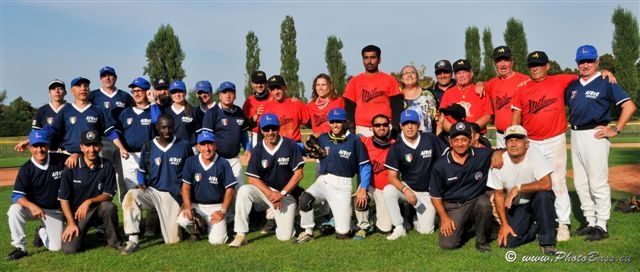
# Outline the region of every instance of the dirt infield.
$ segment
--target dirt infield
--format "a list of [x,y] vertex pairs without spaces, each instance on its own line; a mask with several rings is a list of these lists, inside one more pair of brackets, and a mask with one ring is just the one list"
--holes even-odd
[[[609,168],[609,183],[614,190],[624,191],[638,195],[640,192],[640,164],[632,164],[630,165],[615,166]],[[0,168],[0,186],[6,186],[13,185],[19,168]],[[573,177],[573,172],[568,169],[567,174],[568,177]]]

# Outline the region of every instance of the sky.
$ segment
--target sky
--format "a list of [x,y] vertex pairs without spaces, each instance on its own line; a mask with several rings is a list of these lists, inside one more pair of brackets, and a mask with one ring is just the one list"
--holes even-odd
[[[186,74],[185,82],[190,89],[200,80],[209,80],[215,86],[226,80],[236,83],[238,90],[236,104],[241,105],[244,100],[246,37],[247,31],[254,31],[259,39],[261,67],[269,76],[280,72],[280,26],[286,15],[293,16],[297,33],[297,56],[300,62],[299,76],[305,85],[305,96],[310,97],[312,81],[317,74],[327,72],[324,56],[327,37],[333,35],[342,40],[344,46],[341,51],[349,74],[354,75],[364,71],[359,50],[370,43],[382,48],[380,69],[386,72],[397,72],[406,64],[426,65],[428,74],[433,77],[433,64],[440,59],[456,60],[464,57],[464,32],[468,26],[491,29],[494,47],[504,44],[503,35],[508,18],[514,17],[522,22],[526,33],[529,51],[542,50],[563,67],[575,67],[575,51],[580,45],[589,44],[596,46],[600,54],[611,53],[611,44],[614,28],[610,17],[617,6],[623,7],[638,17],[640,1],[561,1],[540,0],[536,1],[419,1],[332,1],[144,1],[14,1],[0,0],[0,90],[7,90],[6,104],[21,96],[36,108],[48,102],[47,83],[57,77],[69,84],[73,77],[82,76],[91,79],[91,89],[100,88],[99,69],[106,65],[114,67],[118,75],[117,87],[124,90],[133,79],[142,75],[146,62],[145,51],[148,43],[162,24],[170,24],[179,38],[186,57],[183,64]],[[70,92],[65,99],[74,100]]]

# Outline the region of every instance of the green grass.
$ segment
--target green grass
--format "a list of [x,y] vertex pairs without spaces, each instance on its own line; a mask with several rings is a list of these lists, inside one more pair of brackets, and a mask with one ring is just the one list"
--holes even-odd
[[[379,235],[373,235],[363,241],[337,240],[332,236],[319,237],[309,243],[300,245],[279,241],[272,235],[263,235],[256,232],[249,233],[249,244],[239,249],[211,245],[204,239],[195,243],[183,242],[173,245],[164,245],[161,238],[142,240],[141,250],[129,256],[120,256],[119,252],[106,247],[103,242],[90,242],[90,249],[72,256],[57,252],[49,252],[44,249],[36,249],[28,245],[30,256],[17,261],[0,261],[0,271],[76,271],[93,270],[125,271],[136,270],[146,271],[169,270],[196,271],[206,270],[229,271],[390,271],[458,270],[513,271],[519,270],[530,271],[548,270],[565,271],[632,271],[638,269],[640,255],[637,244],[640,237],[637,230],[639,219],[638,214],[625,214],[613,212],[609,228],[612,236],[608,239],[598,242],[587,242],[578,237],[558,244],[558,249],[576,256],[596,252],[603,256],[631,256],[631,263],[567,262],[553,259],[545,263],[523,263],[521,256],[542,256],[536,241],[514,249],[497,248],[494,243],[490,253],[480,253],[475,249],[473,239],[458,250],[448,251],[438,248],[438,234],[421,235],[412,230],[405,238],[391,242]],[[0,227],[0,244],[5,245],[5,255],[10,251],[10,234],[7,226]],[[309,162],[305,168],[303,187],[307,187],[313,182],[314,164]],[[12,187],[0,187],[3,213],[8,207]],[[37,222],[31,221],[27,223],[27,241],[31,241]],[[505,262],[505,254],[511,249],[519,256],[515,263]],[[579,210],[579,203],[570,179],[573,211]],[[629,196],[624,192],[613,192],[614,201]],[[579,226],[574,214],[573,226]],[[95,238],[91,232],[88,239]]]

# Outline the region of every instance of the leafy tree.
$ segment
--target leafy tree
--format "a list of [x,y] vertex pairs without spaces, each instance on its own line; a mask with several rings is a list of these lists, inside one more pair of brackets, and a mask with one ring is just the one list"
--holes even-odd
[[343,92],[346,85],[346,65],[343,59],[342,55],[340,51],[343,47],[343,44],[341,40],[334,36],[329,36],[327,40],[327,44],[325,54],[325,60],[327,64],[327,69],[331,78],[333,82],[333,86],[335,89],[338,95],[342,95]]
[[548,74],[551,75],[561,74],[563,73],[563,69],[562,68],[558,62],[554,60],[551,60],[550,63],[551,68],[549,69]]
[[608,53],[604,54],[599,57],[599,65],[600,69],[605,69],[610,71],[615,74],[616,73],[615,64],[615,60],[614,56]]
[[246,54],[246,62],[245,66],[246,70],[246,75],[247,81],[244,90],[245,97],[249,97],[252,93],[253,89],[251,85],[251,81],[250,76],[254,71],[259,70],[260,64],[260,48],[258,44],[258,39],[253,31],[249,31],[246,37],[246,45],[247,49]]
[[[22,97],[18,97],[6,106],[2,106],[2,111],[0,114],[0,127],[4,128],[0,132],[0,136],[16,136],[27,135],[31,128],[31,119],[35,114],[36,110],[29,102],[24,100]],[[0,93],[0,104],[6,97],[6,90]]]
[[465,32],[465,57],[471,64],[474,75],[479,75],[480,69],[481,59],[480,42],[479,31],[477,27],[473,26],[468,26]]
[[290,96],[296,97],[304,102],[308,101],[304,96],[304,86],[303,82],[299,81],[298,73],[299,67],[299,61],[296,56],[297,51],[296,38],[296,31],[293,18],[287,14],[281,25],[281,31],[280,35],[281,41],[281,61],[282,65],[280,70],[280,74],[285,80],[287,85],[287,89]]
[[154,38],[149,42],[146,50],[147,64],[144,68],[144,75],[148,75],[151,81],[154,82],[159,79],[164,79],[169,81],[180,80],[186,77],[185,72],[182,67],[182,63],[185,58],[185,55],[181,48],[180,42],[173,29],[169,24],[166,25],[162,24],[154,36]]
[[619,7],[614,10],[612,17],[612,22],[615,28],[613,36],[612,46],[612,50],[615,60],[616,76],[621,87],[625,89],[633,100],[638,101],[640,98],[640,77],[635,64],[640,56],[640,35],[638,21],[631,11]]
[[504,39],[507,46],[511,49],[513,56],[514,64],[513,69],[518,72],[528,74],[528,69],[526,59],[528,53],[526,35],[522,22],[512,17],[507,21],[507,26],[504,33]]
[[492,34],[490,28],[484,28],[483,31],[482,38],[484,51],[483,54],[483,68],[479,80],[488,80],[496,76],[496,72],[494,66],[493,58],[492,56],[494,47],[492,41]]

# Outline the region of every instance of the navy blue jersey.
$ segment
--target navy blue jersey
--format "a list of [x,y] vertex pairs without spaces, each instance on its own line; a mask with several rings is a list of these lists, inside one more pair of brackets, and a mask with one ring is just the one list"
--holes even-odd
[[[57,111],[52,108],[51,103],[48,103],[38,109],[32,121],[32,129],[42,130],[47,126],[52,126],[57,115],[60,111],[70,105],[66,103],[59,108]],[[63,140],[60,135],[52,135],[50,142],[50,150],[55,150],[59,149]]]
[[152,140],[149,146],[150,152],[143,146],[140,157],[139,167],[140,171],[147,174],[147,185],[162,191],[168,192],[181,204],[180,188],[181,186],[182,173],[185,161],[189,157],[193,155],[192,149],[188,142],[174,136],[174,138],[170,144],[165,147],[161,146],[156,139]]
[[246,134],[246,130],[248,129],[248,123],[241,108],[235,105],[234,104],[232,110],[223,110],[218,102],[215,106],[208,110],[203,119],[202,124],[202,129],[211,131],[216,135],[217,153],[224,158],[234,158],[238,155],[243,143],[242,141],[243,137],[242,134]]
[[78,166],[73,169],[65,168],[63,172],[62,179],[57,199],[69,201],[73,212],[86,200],[104,193],[113,196],[116,192],[115,170],[110,160],[98,157],[92,170],[85,164],[83,155],[81,155],[78,162]]
[[440,158],[436,161],[431,173],[430,186],[429,192],[432,197],[441,198],[445,201],[455,202],[466,201],[470,200],[484,193],[487,182],[488,171],[490,169],[492,150],[485,148],[471,148],[469,155],[463,165],[459,164],[452,159],[451,150],[446,152],[444,156]]
[[235,186],[237,182],[233,174],[232,168],[227,160],[217,155],[213,159],[212,163],[206,166],[201,159],[200,155],[196,155],[190,157],[186,160],[182,174],[182,182],[191,185],[191,199],[194,203],[203,204],[218,204],[223,202],[225,192],[227,188],[231,188]]
[[612,84],[608,82],[608,78],[604,79],[598,75],[587,84],[583,86],[579,79],[572,82],[565,91],[565,102],[569,107],[569,121],[571,125],[580,126],[599,124],[607,124],[612,120],[610,111],[612,102],[618,106],[630,99],[627,93],[617,84]]
[[399,178],[409,186],[412,190],[420,192],[425,192],[429,190],[429,184],[432,168],[435,162],[443,153],[446,149],[446,145],[432,133],[421,133],[415,146],[409,145],[402,137],[392,145],[385,161],[385,167],[391,170],[399,173]]
[[150,108],[148,107],[142,110],[135,107],[130,107],[123,110],[117,120],[117,129],[122,132],[123,137],[121,137],[122,143],[128,152],[140,152],[144,143],[151,140],[154,133],[154,129],[151,120]]
[[269,150],[264,146],[264,142],[260,141],[253,150],[245,174],[251,177],[257,178],[264,182],[266,185],[279,191],[285,187],[297,169],[304,167],[304,162],[296,142],[286,137],[280,137],[280,140],[274,150]]
[[64,140],[62,144],[63,149],[72,153],[81,153],[80,148],[81,133],[88,130],[94,130],[106,136],[114,130],[113,120],[108,114],[107,112],[91,104],[82,109],[77,108],[73,103],[64,107],[57,115],[52,126],[55,130],[55,134],[64,136]]
[[327,156],[320,160],[320,174],[331,174],[342,177],[354,177],[359,171],[359,166],[369,162],[368,154],[364,145],[358,136],[347,132],[347,134],[344,141],[340,143],[333,143],[326,132],[322,134],[318,137],[318,144],[327,152]]
[[185,108],[179,111],[176,111],[173,106],[172,106],[165,109],[164,113],[166,113],[173,117],[174,121],[174,135],[179,138],[186,140],[193,147],[196,143],[196,131],[201,128],[203,116],[202,112],[196,107],[191,106],[188,115],[184,110]]
[[67,157],[64,154],[50,153],[44,166],[37,163],[32,159],[23,164],[19,171],[14,185],[13,194],[23,195],[26,199],[42,208],[49,209],[56,209],[60,208],[60,203],[57,198],[65,162]]
[[123,90],[117,89],[110,95],[104,92],[100,89],[96,89],[89,93],[89,101],[94,105],[100,108],[107,110],[110,114],[111,118],[115,120],[125,108],[129,108],[135,104],[133,99],[131,95]]

